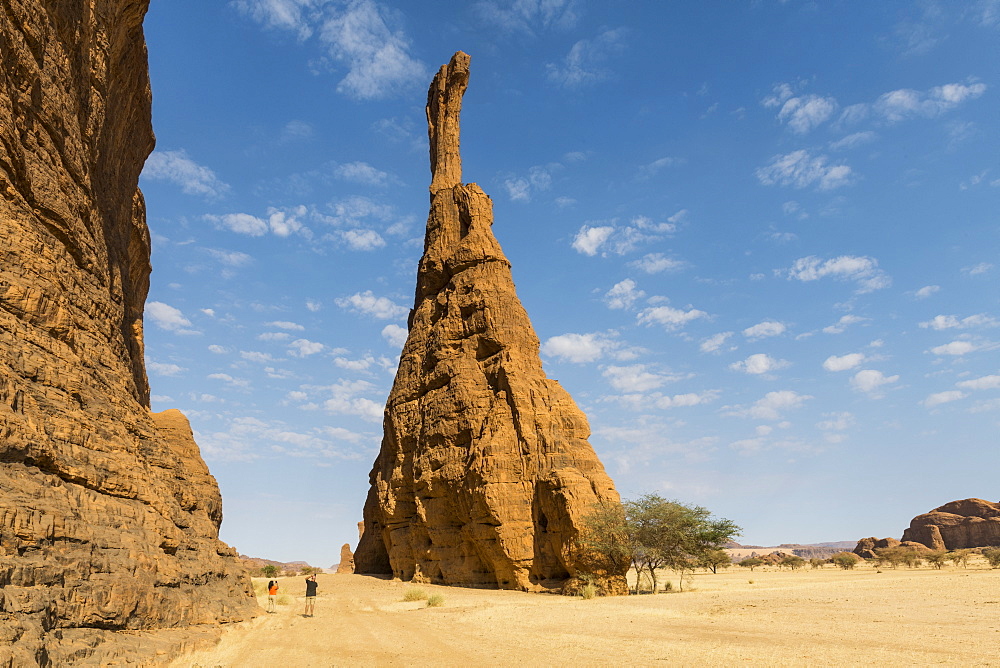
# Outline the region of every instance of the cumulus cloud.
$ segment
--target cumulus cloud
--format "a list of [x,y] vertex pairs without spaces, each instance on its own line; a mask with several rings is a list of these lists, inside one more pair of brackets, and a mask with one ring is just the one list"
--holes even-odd
[[863,256],[841,256],[826,260],[813,256],[809,256],[796,260],[787,272],[788,278],[808,282],[830,277],[838,280],[855,282],[858,286],[857,293],[862,294],[891,286],[891,278],[878,267],[878,261],[874,258]]
[[769,164],[756,170],[755,174],[762,185],[774,185],[789,186],[800,189],[814,185],[821,191],[832,190],[850,184],[853,179],[853,171],[849,166],[828,164],[829,159],[826,155],[813,156],[806,150],[798,150],[791,153],[774,156]]
[[650,253],[643,256],[641,259],[631,262],[630,265],[650,274],[660,273],[666,271],[678,271],[686,266],[685,261],[670,258],[661,253]]
[[511,200],[526,202],[530,201],[533,193],[549,190],[551,186],[553,173],[563,167],[558,163],[550,163],[543,166],[539,165],[530,167],[526,176],[510,175],[505,178],[503,184]]
[[682,159],[666,156],[653,161],[647,164],[640,166],[639,171],[640,178],[645,179],[650,178],[665,168],[684,163]]
[[938,315],[929,321],[919,323],[920,328],[928,328],[936,330],[955,329],[966,329],[976,327],[996,327],[999,323],[993,318],[984,314],[977,314],[961,319],[953,315]]
[[370,422],[381,422],[383,415],[384,405],[360,395],[376,393],[378,389],[373,384],[363,380],[347,381],[341,380],[333,385],[323,389],[330,392],[331,397],[323,401],[321,405],[324,410],[331,413],[353,415]]
[[826,431],[843,431],[848,429],[855,424],[854,416],[849,412],[833,412],[822,414],[826,419],[821,421],[816,424],[817,428]]
[[303,331],[305,328],[301,325],[297,323],[289,321],[273,321],[265,323],[266,326],[287,330],[296,331]]
[[[216,249],[205,249],[211,256],[218,260],[221,264],[232,267],[239,267],[249,265],[253,260],[252,256],[238,251],[227,251]],[[214,315],[210,309],[202,309],[209,315]]]
[[624,392],[633,393],[642,393],[659,388],[666,383],[679,380],[683,377],[675,374],[666,374],[653,372],[647,364],[634,364],[625,366],[608,366],[603,369],[602,374],[614,388]]
[[758,375],[763,374],[786,367],[790,365],[788,361],[773,358],[766,354],[761,353],[751,355],[744,360],[730,364],[729,368],[734,370],[743,372],[752,375]]
[[960,400],[968,396],[964,393],[957,390],[952,390],[931,394],[920,403],[925,407],[930,408],[943,404]]
[[929,285],[921,288],[917,290],[914,294],[918,299],[924,299],[929,297],[935,294],[941,290],[940,286],[936,285]]
[[[609,253],[623,255],[632,251],[640,245],[654,241],[672,233],[676,230],[678,222],[686,216],[687,211],[683,210],[668,218],[666,222],[657,222],[646,216],[636,216],[627,225],[621,225],[614,219],[603,225],[583,224],[573,239],[572,247],[580,253],[593,257],[599,253],[603,256]],[[669,259],[658,253],[653,253],[632,264],[650,273],[680,268],[684,263]]]
[[405,343],[408,336],[408,330],[405,328],[395,324],[389,324],[384,327],[381,332],[382,337],[392,346],[398,348],[402,348]]
[[211,169],[198,164],[188,157],[184,150],[176,151],[154,151],[147,159],[142,174],[142,178],[167,181],[179,186],[185,194],[202,195],[212,199],[221,197],[229,191],[229,186],[220,180]]
[[799,97],[791,97],[784,101],[778,114],[779,121],[786,123],[793,131],[799,134],[804,134],[828,120],[835,112],[838,107],[836,100],[831,97],[822,97],[811,94]]
[[187,369],[175,364],[163,363],[148,361],[147,360],[146,365],[147,370],[154,375],[174,377],[187,370]]
[[612,29],[603,32],[591,39],[583,39],[576,42],[565,57],[560,63],[548,63],[546,67],[549,80],[565,88],[577,88],[598,83],[611,77],[611,72],[606,65],[612,56],[623,51],[625,33],[624,29]]
[[993,264],[986,262],[982,262],[975,265],[961,268],[961,272],[969,276],[979,276],[988,273],[993,268]]
[[475,4],[475,10],[481,20],[491,28],[495,27],[514,32],[522,32],[533,36],[538,29],[570,29],[576,24],[578,17],[575,0],[485,0]]
[[860,353],[851,353],[841,356],[830,356],[822,364],[823,368],[829,371],[835,372],[853,369],[861,365],[866,359],[865,355]]
[[962,389],[977,390],[1000,389],[1000,375],[989,375],[978,378],[962,381],[955,384]]
[[366,162],[357,161],[338,165],[334,168],[333,172],[336,177],[342,180],[372,186],[385,186],[388,180],[388,173],[377,169]]
[[697,319],[708,317],[707,313],[698,309],[690,308],[688,310],[676,309],[666,305],[644,308],[637,316],[637,323],[648,325],[659,324],[669,331],[676,330]]
[[621,343],[607,334],[594,332],[581,334],[569,333],[551,337],[541,346],[541,350],[544,354],[574,363],[582,363],[593,362],[621,347]]
[[961,356],[980,349],[978,345],[968,340],[957,340],[949,343],[931,348],[930,352],[939,356]]
[[408,313],[408,309],[398,305],[386,297],[376,297],[370,289],[344,298],[338,298],[334,301],[339,307],[380,319],[395,319],[403,317]]
[[191,327],[191,322],[187,319],[179,309],[159,301],[149,302],[145,305],[145,316],[151,319],[156,326],[165,330],[183,334],[194,333],[186,328]]
[[891,91],[880,96],[873,105],[874,112],[891,123],[914,118],[933,118],[953,109],[968,100],[976,99],[984,93],[987,87],[981,83],[962,84],[954,83],[935,87],[925,91],[918,91],[910,89],[902,89]]
[[895,383],[899,380],[899,375],[885,376],[881,371],[868,369],[864,369],[856,373],[851,379],[850,384],[855,390],[866,394],[873,398],[878,398],[883,396],[883,386]]
[[202,218],[213,223],[219,228],[226,229],[236,233],[254,237],[263,236],[270,232],[280,237],[286,237],[296,233],[307,238],[311,238],[311,232],[301,221],[308,211],[305,206],[296,206],[284,209],[268,208],[265,219],[260,217],[245,213],[232,213],[220,215],[206,214]]
[[289,343],[288,354],[294,357],[304,358],[320,352],[324,350],[326,346],[321,343],[302,338]]
[[781,420],[783,412],[798,408],[806,401],[814,398],[809,395],[802,395],[792,390],[771,391],[750,406],[738,407],[727,407],[727,415],[764,420]]
[[784,333],[787,328],[783,323],[775,321],[764,321],[741,331],[743,335],[750,340],[756,340],[769,337],[778,336]]
[[369,251],[384,247],[386,243],[383,237],[373,230],[367,229],[353,229],[341,232],[341,237],[348,247],[354,250],[365,251]]
[[587,225],[583,225],[576,235],[572,243],[572,247],[580,253],[590,256],[594,256],[610,237],[614,231],[614,227],[610,226],[600,226],[592,227]]
[[645,296],[645,292],[637,288],[637,284],[631,279],[626,279],[614,285],[605,295],[604,300],[608,307],[612,309],[628,309],[632,307],[635,302],[641,299]]
[[823,328],[822,331],[828,334],[839,334],[844,332],[848,326],[862,322],[868,319],[858,316],[848,314],[840,318],[837,323]]
[[721,332],[703,340],[700,344],[699,349],[703,352],[715,352],[719,350],[726,340],[733,336],[733,332]]

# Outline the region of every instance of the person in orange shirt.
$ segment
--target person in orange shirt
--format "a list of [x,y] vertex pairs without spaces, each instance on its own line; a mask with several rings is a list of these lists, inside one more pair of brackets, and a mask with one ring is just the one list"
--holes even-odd
[[268,584],[268,605],[267,612],[269,613],[276,612],[275,607],[278,589],[278,582],[272,579]]

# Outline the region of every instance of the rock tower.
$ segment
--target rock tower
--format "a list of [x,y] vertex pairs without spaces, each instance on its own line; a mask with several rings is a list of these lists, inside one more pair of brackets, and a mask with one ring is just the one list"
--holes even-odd
[[[459,52],[436,74],[428,93],[427,114],[431,164],[430,209],[408,335],[384,416],[384,439],[370,476],[371,486],[364,510],[365,530],[355,555],[355,571],[446,584],[534,590],[560,590],[584,569],[574,547],[581,520],[596,502],[619,502],[619,496],[588,441],[589,423],[565,390],[542,371],[538,339],[517,296],[508,262],[492,232],[492,201],[475,183],[463,184],[459,143],[459,115],[469,76],[469,55]],[[623,573],[602,571],[589,563],[585,571],[601,576],[608,591],[624,591]]]
[[994,503],[976,498],[953,501],[914,518],[902,536],[902,541],[913,541],[924,545],[933,550],[951,550],[981,547],[1000,546],[1000,503]]
[[137,179],[154,142],[150,119],[150,90],[142,23],[149,0],[4,0],[0,18],[0,305],[0,666],[67,665],[121,656],[121,630],[161,628],[246,619],[258,610],[247,576],[232,549],[217,539],[223,511],[218,486],[202,459],[186,419],[177,411],[151,414],[143,354],[142,316],[150,275],[149,235]]

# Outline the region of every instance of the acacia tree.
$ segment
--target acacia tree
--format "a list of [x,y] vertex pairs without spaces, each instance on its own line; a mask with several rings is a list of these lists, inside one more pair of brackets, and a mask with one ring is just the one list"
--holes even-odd
[[705,552],[699,560],[699,565],[711,570],[715,575],[719,566],[725,568],[733,564],[730,554],[722,549],[716,549]]
[[279,569],[276,565],[272,564],[267,564],[261,568],[261,572],[264,577],[271,578],[275,577],[279,573]]

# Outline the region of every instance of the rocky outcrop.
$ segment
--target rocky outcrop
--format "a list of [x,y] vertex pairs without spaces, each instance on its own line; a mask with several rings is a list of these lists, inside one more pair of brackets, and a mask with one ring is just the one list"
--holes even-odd
[[355,555],[356,571],[445,584],[540,590],[558,590],[584,570],[602,577],[608,591],[625,592],[623,572],[607,572],[601,563],[583,563],[573,547],[583,518],[597,502],[619,502],[618,494],[589,443],[589,424],[566,390],[545,375],[539,357],[539,341],[516,294],[509,264],[492,232],[492,201],[475,183],[463,184],[459,142],[459,115],[469,76],[469,55],[459,52],[436,75],[429,91],[427,109],[431,164],[430,211],[407,339],[385,411],[383,443],[370,476],[371,486],[364,510],[365,530]]
[[853,550],[853,553],[865,559],[873,559],[877,557],[876,550],[897,547],[901,544],[899,540],[890,537],[881,539],[874,537],[862,538]]
[[341,547],[340,560],[335,573],[339,574],[353,574],[355,569],[354,562],[354,557],[349,544],[346,543]]
[[201,458],[186,419],[175,410],[152,415],[143,358],[142,315],[149,279],[149,235],[137,179],[154,141],[150,123],[150,92],[142,24],[148,0],[3,0],[0,15],[0,255],[0,666],[65,665],[117,655],[115,630],[166,627],[246,619],[257,610],[250,583],[233,550],[217,539],[222,512],[218,487]]
[[914,518],[902,536],[902,541],[914,541],[934,550],[952,550],[968,548],[1000,546],[1000,503],[993,503],[981,499],[972,498],[951,502]]

